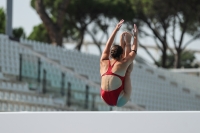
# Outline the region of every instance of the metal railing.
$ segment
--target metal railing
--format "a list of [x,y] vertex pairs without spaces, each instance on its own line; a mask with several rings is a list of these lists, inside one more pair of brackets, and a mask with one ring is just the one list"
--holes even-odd
[[[34,55],[28,56],[25,54],[20,54],[19,58],[20,62],[19,73],[19,81],[28,81],[29,84],[35,83],[36,84],[36,88],[31,88],[38,90],[40,87],[40,93],[44,94],[49,94],[49,93],[53,94],[62,98],[66,98],[65,105],[69,107],[73,105],[74,105],[78,104],[78,106],[84,108],[82,109],[90,110],[94,110],[96,109],[95,105],[96,105],[95,97],[100,94],[90,93],[90,89],[89,85],[83,86],[84,89],[85,87],[85,92],[83,88],[83,91],[82,91],[75,89],[77,88],[72,88],[72,83],[68,82],[67,83],[67,88],[65,88],[65,78],[67,78],[64,72],[61,71],[61,77],[60,84],[60,88],[55,88],[51,87],[50,82],[52,82],[47,79],[47,74],[52,72],[45,70],[47,69],[42,68],[43,63],[42,63],[40,58],[36,57],[34,61],[30,60],[35,57],[32,56]],[[35,71],[34,75],[30,76],[24,73],[28,70],[24,68],[23,68],[28,62],[30,62],[30,66],[33,65],[35,66],[33,71]],[[77,100],[73,98],[73,94],[75,93],[80,93],[83,95],[85,95],[85,100]],[[92,97],[92,100],[89,100],[89,96]],[[81,103],[83,104],[80,105],[80,102]]]

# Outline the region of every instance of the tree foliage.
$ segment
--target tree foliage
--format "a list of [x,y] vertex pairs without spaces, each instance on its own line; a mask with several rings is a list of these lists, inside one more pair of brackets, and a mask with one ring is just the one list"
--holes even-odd
[[[100,46],[102,39],[97,37],[97,33],[101,32],[108,36],[107,30],[110,25],[110,21],[115,20],[119,20],[123,18],[126,22],[127,29],[131,30],[133,23],[136,23],[139,29],[140,33],[141,39],[145,37],[150,37],[154,39],[156,45],[162,53],[161,58],[161,66],[165,68],[167,67],[168,54],[173,55],[174,58],[173,63],[175,68],[181,68],[181,54],[193,40],[199,39],[200,35],[200,0],[186,0],[183,2],[179,0],[110,0],[69,0],[71,1],[63,0],[57,0],[53,1],[45,0],[32,0],[31,2],[33,7],[38,13],[43,21],[43,24],[53,44],[56,40],[60,40],[62,38],[66,38],[70,40],[75,40],[77,43],[76,49],[80,50],[84,40],[85,34],[89,34],[94,42],[98,47],[101,52]],[[156,65],[160,65],[158,61],[154,58],[149,50],[140,42],[140,46],[143,47],[150,56],[154,61]],[[190,40],[184,40],[186,35],[191,36]],[[92,29],[87,28],[93,23]],[[147,33],[146,27],[151,31]],[[105,19],[111,20],[105,23]],[[58,46],[62,44],[57,42]],[[65,2],[64,6],[61,4]],[[60,9],[62,5],[63,9]],[[171,46],[174,49],[170,49]],[[59,37],[59,39],[54,38]]]
[[26,35],[22,27],[18,27],[20,28],[14,28],[13,31],[13,36],[16,38],[26,38]]
[[5,25],[6,21],[5,23],[6,20],[4,10],[3,8],[0,8],[0,33],[5,33]]
[[[124,19],[128,18],[128,14],[131,10],[130,5],[128,9],[127,6],[128,4],[122,1],[118,0],[110,1],[112,0],[86,0],[82,1],[78,0],[71,0],[68,4],[67,8],[63,14],[63,15],[58,14],[59,6],[64,0],[57,0],[53,1],[43,0],[32,0],[31,3],[32,7],[37,11],[40,16],[42,20],[46,30],[50,37],[52,43],[53,43],[57,42],[52,40],[57,37],[51,37],[56,35],[53,35],[53,33],[63,37],[64,38],[66,38],[70,40],[75,40],[77,43],[76,49],[80,50],[83,43],[84,37],[86,33],[90,35],[91,35],[92,38],[94,42],[98,47],[101,52],[100,45],[101,43],[97,41],[97,38],[93,35],[96,34],[92,31],[88,29],[88,27],[91,23],[95,23],[95,24],[94,28],[99,27],[100,31],[101,31],[106,34],[107,34],[107,29],[109,24],[105,24],[103,19],[102,21],[102,19],[103,15],[110,19],[115,18],[121,19],[121,17],[116,17],[115,14],[119,14],[123,15]],[[61,27],[57,25],[58,17],[58,16],[63,17],[64,21],[64,25],[62,26],[62,31],[61,33],[55,30],[50,30],[54,27]],[[41,11],[39,9],[35,7],[40,6],[45,10]],[[128,12],[124,15],[123,11],[127,11]],[[46,19],[41,17],[46,15]],[[59,44],[57,43],[57,45],[61,45]],[[49,23],[45,22],[48,21]],[[123,3],[125,4],[120,4]]]
[[37,12],[43,22],[44,25],[50,38],[52,43],[58,45],[62,46],[63,33],[63,29],[65,16],[70,0],[57,0],[53,1],[47,0],[31,0],[31,4],[32,6]]
[[[167,57],[167,51],[170,51],[174,56],[175,60],[174,67],[179,68],[180,68],[181,54],[184,49],[194,40],[199,38],[200,34],[200,20],[199,22],[200,15],[198,11],[200,10],[200,1],[196,0],[184,0],[186,1],[182,2],[179,0],[130,0],[131,3],[132,1],[133,9],[135,10],[136,18],[140,24],[142,24],[148,27],[151,31],[151,33],[147,33],[144,29],[141,28],[140,30],[144,36],[148,36],[153,38],[154,39],[157,46],[160,50],[162,53],[162,67],[166,67]],[[187,40],[189,41],[183,44],[183,40],[186,34],[191,35],[191,40]],[[170,40],[173,41],[173,45],[176,52],[172,51],[174,50],[169,49],[170,44],[169,43]],[[179,30],[181,36],[177,36],[177,30]],[[152,57],[154,56],[150,56],[154,61],[157,65],[157,61]]]
[[[101,13],[102,13],[101,8],[102,8],[101,3],[98,2],[100,1],[88,0],[81,1],[79,0],[72,0],[70,3],[67,14],[66,15],[66,25],[70,25],[68,26],[68,28],[71,33],[74,32],[76,36],[71,35],[78,41],[76,42],[78,42],[76,47],[74,47],[78,50],[80,50],[83,43],[84,37],[88,28],[89,25],[96,20]],[[68,39],[70,35],[71,34],[68,34]],[[69,26],[71,27],[70,29]]]
[[[181,54],[180,68],[197,68],[200,66],[195,62],[196,60],[196,58],[193,52],[189,51],[183,51]],[[166,64],[166,68],[174,68],[174,64],[173,64],[175,59],[173,54],[168,54],[167,57]],[[158,62],[159,66],[163,65],[162,64],[162,59],[160,58]]]
[[48,35],[47,30],[46,30],[44,25],[43,24],[39,24],[39,25],[33,27],[33,31],[31,33],[28,37],[28,39],[33,40],[44,42],[49,43],[51,43],[51,41]]

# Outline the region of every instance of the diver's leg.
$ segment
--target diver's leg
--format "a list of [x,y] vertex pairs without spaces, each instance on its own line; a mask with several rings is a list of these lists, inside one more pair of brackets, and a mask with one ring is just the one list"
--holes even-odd
[[132,91],[131,80],[131,73],[133,69],[133,63],[131,63],[128,68],[127,70],[125,79],[124,84],[124,90],[125,94],[129,99]]
[[122,47],[123,51],[123,58],[125,55],[125,46],[126,44],[124,40],[125,32],[123,32],[120,36],[120,44],[118,44]]
[[[130,42],[126,42],[125,49],[125,57],[128,56],[128,55],[131,51],[131,40]],[[131,37],[128,33],[126,36],[127,37]]]
[[131,76],[130,78],[131,74],[131,73],[133,69],[133,63],[131,63],[128,68],[126,74],[124,84],[124,89],[120,94],[118,98],[117,105],[119,107],[124,106],[130,99],[132,90],[131,81]]
[[[131,73],[133,69],[133,63],[131,63],[127,69],[125,77],[124,85],[124,89],[120,94],[118,98],[117,105],[119,107],[124,106],[130,99],[132,90],[131,81]],[[126,42],[125,40],[126,43],[125,48],[125,57],[128,56],[128,55],[131,51],[131,38],[132,36],[128,33],[126,33],[125,38]]]

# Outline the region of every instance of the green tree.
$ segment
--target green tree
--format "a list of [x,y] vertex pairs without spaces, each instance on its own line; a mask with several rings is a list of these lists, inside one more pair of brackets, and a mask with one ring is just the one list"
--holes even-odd
[[[133,19],[129,16],[133,16],[134,14],[132,8],[129,3],[126,2],[128,1],[116,0],[102,0],[98,3],[100,3],[98,7],[100,7],[98,11],[98,17],[95,19],[94,24],[91,30],[87,30],[87,32],[91,37],[93,41],[93,42],[99,49],[100,53],[102,52],[101,49],[101,44],[103,43],[103,39],[105,36],[108,40],[109,36],[108,31],[109,26],[115,27],[116,26],[111,23],[116,23],[120,21],[122,19],[126,20],[127,28],[129,29],[133,27],[133,24],[130,25],[129,22]],[[102,34],[101,35],[98,33],[102,32]]]
[[40,25],[34,26],[33,30],[29,36],[28,35],[28,39],[34,40],[42,42],[51,43],[51,41],[48,35],[47,31],[44,26],[43,24],[38,24]]
[[[162,67],[167,67],[166,62],[167,64],[167,51],[170,51],[174,56],[175,60],[174,67],[176,68],[180,68],[181,54],[184,49],[194,40],[199,38],[200,34],[200,23],[199,19],[200,15],[198,11],[199,11],[200,7],[200,1],[196,0],[184,0],[186,1],[182,2],[179,0],[129,0],[136,15],[135,19],[143,26],[145,26],[149,28],[151,32],[151,33],[146,32],[141,26],[140,28],[140,32],[144,36],[148,36],[153,38],[154,39],[157,46],[160,50],[162,53]],[[188,34],[192,35],[190,40],[187,41],[189,42],[183,43],[184,38],[186,34]],[[174,45],[175,52],[171,49],[169,49],[169,42],[170,38],[173,41]],[[181,33],[180,36],[177,36],[177,29]],[[155,63],[156,64],[158,65],[157,61],[154,59],[152,55],[151,56]],[[150,55],[150,53],[146,48],[146,50]],[[144,47],[141,43],[139,44],[143,47]]]
[[[60,29],[57,24],[58,18],[62,20],[62,33],[62,37],[74,40],[78,42],[76,47],[79,51],[82,44],[86,33],[90,35],[96,45],[100,48],[101,40],[97,39],[98,32],[104,32],[108,37],[107,30],[110,24],[111,23],[105,23],[103,18],[107,18],[111,21],[115,19],[119,20],[122,18],[126,20],[127,28],[128,29],[132,28],[132,24],[135,23],[138,25],[139,31],[141,37],[152,37],[155,41],[156,46],[159,48],[162,53],[162,67],[167,67],[166,62],[168,53],[173,54],[175,59],[174,67],[178,68],[180,67],[181,53],[192,41],[199,38],[200,32],[200,20],[199,22],[200,15],[199,10],[200,6],[200,1],[196,0],[188,0],[181,2],[178,0],[114,0],[71,0],[66,6],[67,6],[66,10],[62,10],[62,15],[57,15],[61,4],[64,0],[49,1],[45,0],[32,0],[33,7],[39,7],[35,8],[41,17],[42,18],[41,14],[45,15],[47,16],[41,20],[48,18],[46,23],[43,20],[45,28],[50,36],[51,37],[50,31],[58,36],[60,36],[55,29],[55,32],[52,27]],[[149,50],[145,48],[143,44],[142,45],[140,41],[140,46],[142,46],[150,56],[154,60],[155,64],[159,65],[156,59],[152,55]],[[186,34],[191,35],[191,40],[185,43],[183,41]],[[169,48],[170,45],[169,42],[173,42],[174,47],[175,51]],[[92,30],[87,28],[91,23],[95,25]],[[151,31],[150,33],[145,30],[146,26]],[[178,30],[181,33],[179,37],[176,33]],[[51,26],[47,26],[48,23]],[[51,38],[51,42],[54,42]],[[40,10],[38,9],[43,8]]]
[[26,38],[26,35],[22,27],[18,27],[20,28],[14,28],[13,31],[13,36],[16,38]]
[[[48,0],[32,0],[31,3],[32,7],[37,11],[40,16],[42,20],[46,30],[50,38],[52,43],[59,45],[63,45],[62,44],[63,37],[64,38],[77,41],[78,42],[75,48],[78,50],[80,50],[83,43],[84,37],[86,33],[87,30],[88,32],[88,25],[90,24],[98,18],[101,13],[102,15],[102,10],[103,6],[100,0],[86,0],[82,1],[78,0],[71,0],[71,1],[67,3],[66,0],[46,1]],[[61,12],[62,11],[62,14],[58,14],[58,10],[59,11]],[[61,40],[57,43],[56,40]],[[61,8],[60,10],[62,4],[63,8],[62,10]],[[64,4],[63,6],[63,2],[65,2],[65,6]],[[61,24],[63,25],[58,25]]]
[[70,2],[70,0],[57,0],[53,1],[47,0],[31,0],[31,4],[32,6],[37,12],[43,22],[44,25],[49,36],[53,45],[54,44],[61,46],[63,41],[63,30],[64,22],[66,15],[67,9]]
[[77,42],[78,42],[75,48],[78,50],[80,50],[83,43],[84,37],[86,33],[87,29],[88,31],[88,26],[97,19],[101,12],[101,7],[102,9],[101,3],[99,3],[99,0],[86,0],[82,1],[78,0],[72,0],[69,6],[68,11],[66,15],[66,26],[68,26],[68,29],[74,32],[76,36],[76,37],[72,35]]
[[[195,62],[196,58],[193,52],[189,51],[183,51],[181,54],[180,68],[197,68],[200,66]],[[166,64],[166,68],[174,68],[174,61],[175,59],[173,54],[168,54],[167,57]],[[163,65],[162,64],[162,59],[161,57],[158,61],[159,66]]]
[[0,33],[5,33],[5,25],[6,21],[5,23],[6,20],[4,10],[3,8],[0,8]]

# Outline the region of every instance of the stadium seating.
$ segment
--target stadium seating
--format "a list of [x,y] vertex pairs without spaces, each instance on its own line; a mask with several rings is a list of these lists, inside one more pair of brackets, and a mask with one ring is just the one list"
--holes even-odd
[[[10,75],[18,77],[19,75],[19,53],[23,54],[22,72],[23,78],[24,80],[28,78],[35,79],[38,77],[37,72],[37,59],[34,55],[30,54],[30,53],[29,49],[21,49],[17,43],[18,42],[10,41],[7,37],[2,37],[0,45],[1,45],[1,49],[0,50],[5,52],[1,52],[2,55],[9,58],[2,58],[0,65],[3,69],[2,70],[4,74]],[[45,69],[47,72],[47,81],[49,81],[51,87],[58,88],[60,88],[61,77],[61,73],[62,71],[60,70],[55,66],[49,63],[45,62],[45,60],[41,59],[42,65],[41,70]],[[76,88],[77,90],[84,91],[85,89],[86,83],[83,83],[85,82],[74,77],[69,73],[65,73],[65,83],[66,83],[70,82],[72,88]],[[12,85],[12,83],[6,82],[7,83],[2,82],[1,87],[2,88],[6,88],[13,89],[17,91],[15,87],[13,87],[17,85]],[[72,97],[75,97],[76,100],[83,100],[84,95],[81,99],[76,97],[76,93],[72,93]],[[95,90],[90,88],[91,93],[97,92],[99,92]],[[14,54],[9,55],[9,53],[18,53],[18,55],[17,56],[13,55]],[[43,77],[43,73],[40,74],[41,78]],[[91,100],[91,96],[89,94],[89,100]],[[6,66],[5,64],[6,60],[8,62]],[[6,49],[4,46],[6,43]],[[65,87],[67,87],[67,84],[65,84]],[[15,47],[16,48],[11,48],[11,47]],[[11,68],[8,70],[6,69]],[[43,101],[38,102],[39,103]],[[44,51],[39,51],[42,52]]]
[[[38,59],[40,56],[41,62],[41,73],[40,75],[41,81],[44,76],[43,69],[47,71],[46,78],[49,89],[58,91],[61,87],[62,73],[64,73],[65,77],[64,81],[65,85],[65,89],[69,87],[67,83],[71,83],[73,101],[82,101],[84,106],[86,84],[89,85],[89,95],[88,99],[90,104],[88,108],[91,109],[93,100],[92,93],[96,94],[95,101],[95,108],[102,111],[107,110],[111,110],[101,99],[99,96],[100,83],[99,64],[99,56],[82,53],[74,50],[70,50],[39,42],[23,39],[18,42],[11,41],[6,35],[0,35],[0,44],[1,56],[0,65],[1,69],[0,78],[5,78],[4,74],[19,77],[19,53],[23,55],[22,61],[22,72],[23,80],[29,84],[35,84],[37,87],[38,69]],[[186,110],[200,110],[200,100],[199,95],[200,83],[198,82],[198,78],[185,75],[176,74],[161,68],[152,67],[146,64],[139,56],[134,64],[134,68],[131,76],[133,89],[130,102],[140,107],[140,110],[179,110],[177,111]],[[112,109],[124,111],[135,110],[135,108],[126,107],[122,108],[116,108],[118,107]],[[41,100],[39,103],[49,104]],[[31,79],[35,82],[26,81],[27,79]],[[3,88],[1,84],[0,88]],[[96,85],[91,85],[92,83]]]

